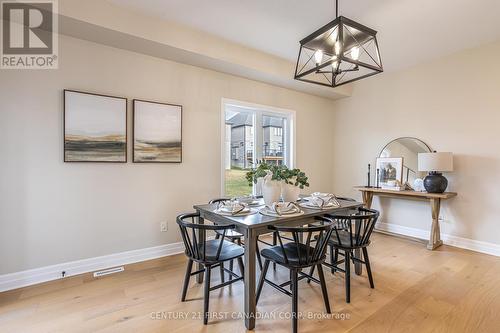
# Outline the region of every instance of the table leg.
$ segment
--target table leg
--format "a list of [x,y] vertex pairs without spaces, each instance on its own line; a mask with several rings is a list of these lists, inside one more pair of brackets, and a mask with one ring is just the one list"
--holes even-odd
[[[204,238],[205,240],[205,230],[198,229],[198,242],[201,242]],[[197,275],[196,280],[199,284],[203,283],[204,278],[203,274],[205,274],[202,272]],[[200,263],[198,263],[196,264],[197,270],[199,270],[203,269],[203,265]],[[199,218],[199,224],[204,224],[204,218],[200,217]]]
[[255,325],[256,303],[256,245],[257,237],[254,230],[248,228],[245,235],[245,251],[244,260],[245,264],[244,271],[244,301],[245,321],[245,325],[248,330],[254,329]]
[[440,238],[440,228],[439,223],[440,207],[441,199],[437,198],[431,198],[430,200],[432,211],[432,224],[430,233],[429,242],[426,249],[433,250],[443,244]]

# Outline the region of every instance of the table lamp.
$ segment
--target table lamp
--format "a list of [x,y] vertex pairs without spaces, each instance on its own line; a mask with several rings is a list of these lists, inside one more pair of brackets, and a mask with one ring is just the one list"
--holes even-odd
[[443,176],[441,172],[448,172],[453,171],[453,156],[451,152],[437,152],[435,151],[431,153],[418,153],[418,171],[428,171],[429,173],[424,179],[424,187],[428,193],[443,193],[446,189],[449,181]]

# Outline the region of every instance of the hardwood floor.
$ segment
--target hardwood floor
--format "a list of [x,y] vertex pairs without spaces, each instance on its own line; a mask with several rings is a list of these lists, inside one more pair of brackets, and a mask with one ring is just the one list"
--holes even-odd
[[[315,316],[299,320],[299,332],[498,332],[500,328],[500,258],[445,246],[431,252],[420,243],[374,233],[370,253],[376,289],[370,289],[366,275],[352,277],[351,305],[345,303],[343,274],[326,274],[330,300],[334,313],[331,318],[321,318],[324,312],[320,286],[313,283],[309,285],[304,280],[299,283],[299,310],[306,316]],[[212,318],[207,326],[203,326],[201,317],[190,318],[203,310],[202,285],[197,285],[193,277],[188,294],[188,302],[179,302],[186,261],[184,254],[159,259],[127,266],[125,272],[97,279],[88,274],[11,291],[0,294],[0,332],[245,332],[243,320],[237,317],[242,310],[243,287],[240,283],[212,292],[210,299],[210,310],[225,318]],[[258,308],[263,318],[257,319],[255,332],[289,332],[291,323],[287,316],[291,306],[291,299],[265,285]],[[274,280],[283,281],[287,279],[286,271],[279,269],[274,273]],[[218,273],[214,271],[213,282],[219,279]],[[180,318],[184,314],[189,318]]]

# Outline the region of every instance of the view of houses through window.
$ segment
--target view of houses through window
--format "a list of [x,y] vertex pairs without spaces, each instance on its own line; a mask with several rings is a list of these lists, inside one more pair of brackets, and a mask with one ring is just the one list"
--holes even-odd
[[224,108],[225,125],[224,129],[225,135],[224,164],[224,194],[229,197],[234,197],[254,194],[254,189],[248,183],[245,177],[247,171],[262,161],[273,164],[284,164],[290,166],[291,156],[290,144],[291,140],[290,132],[291,124],[291,113],[285,111],[267,110],[261,107],[257,108],[227,103]]

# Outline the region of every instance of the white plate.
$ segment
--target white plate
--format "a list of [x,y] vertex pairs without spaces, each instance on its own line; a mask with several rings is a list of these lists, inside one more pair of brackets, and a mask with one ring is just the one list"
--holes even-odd
[[299,216],[304,214],[304,211],[296,212],[298,213],[284,214],[280,215],[275,212],[274,211],[267,208],[268,207],[264,207],[258,210],[263,215],[274,217],[292,217]]
[[226,216],[231,216],[235,217],[251,215],[251,214],[255,214],[257,211],[253,209],[247,208],[242,211],[236,214],[232,214],[231,212],[225,211],[218,209],[214,211],[215,213]]

